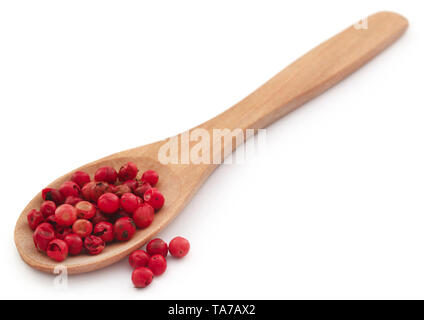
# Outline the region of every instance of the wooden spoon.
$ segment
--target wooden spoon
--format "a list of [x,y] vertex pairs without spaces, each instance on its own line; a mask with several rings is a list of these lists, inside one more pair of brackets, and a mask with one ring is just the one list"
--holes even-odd
[[[259,129],[265,127],[331,87],[363,65],[395,41],[406,30],[408,23],[405,18],[395,13],[387,12],[379,12],[367,18],[367,28],[350,27],[312,50],[283,70],[251,94],[231,108],[214,118],[197,127],[206,130],[212,135],[212,129]],[[152,169],[159,173],[160,179],[158,186],[166,198],[165,206],[160,210],[151,226],[143,230],[139,230],[129,242],[109,244],[102,253],[96,256],[81,255],[67,258],[61,265],[65,266],[70,274],[82,273],[105,267],[125,257],[135,249],[139,248],[167,225],[187,204],[206,179],[219,164],[163,164],[157,160],[159,148],[166,142],[165,140],[118,153],[93,162],[79,168],[92,176],[98,167],[108,165],[118,168],[127,161],[134,161],[141,170]],[[18,219],[15,230],[15,242],[22,259],[31,266],[42,271],[52,273],[58,264],[43,253],[38,252],[33,244],[32,233],[27,223],[27,214],[30,209],[40,207],[42,194],[38,193],[26,207]],[[211,157],[219,152],[224,157],[237,147],[235,142],[227,149],[225,143],[220,146],[211,143]],[[58,188],[60,184],[69,179],[72,171],[51,183],[49,187]]]

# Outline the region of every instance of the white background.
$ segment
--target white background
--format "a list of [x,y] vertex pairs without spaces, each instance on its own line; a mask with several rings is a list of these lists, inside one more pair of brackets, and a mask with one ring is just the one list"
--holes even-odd
[[[134,299],[189,298],[289,298],[424,298],[424,105],[423,100],[424,12],[420,1],[155,1],[4,1],[0,2],[0,109],[1,157],[0,298],[125,298]],[[268,128],[266,148],[246,165],[222,165],[209,179],[191,202],[160,236],[167,240],[181,234],[191,240],[192,250],[182,261],[169,260],[168,271],[145,290],[133,289],[130,279],[131,270],[125,260],[97,272],[70,277],[68,290],[56,290],[53,285],[54,277],[33,270],[20,260],[13,241],[13,231],[17,217],[33,195],[55,178],[81,165],[109,154],[171,136],[209,119],[237,102],[305,52],[363,17],[380,10],[398,11],[409,19],[410,27],[404,37],[370,63],[334,88]]]

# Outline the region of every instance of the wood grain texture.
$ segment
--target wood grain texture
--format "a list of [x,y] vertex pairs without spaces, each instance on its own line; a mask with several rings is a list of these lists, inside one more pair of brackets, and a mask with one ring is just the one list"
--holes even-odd
[[[214,118],[193,129],[203,128],[212,134],[212,129],[258,129],[263,128],[292,111],[340,81],[363,65],[391,44],[407,29],[408,21],[397,13],[381,12],[368,17],[368,29],[356,29],[352,26],[313,49],[283,70],[251,94],[231,108]],[[61,265],[66,266],[69,274],[92,271],[109,265],[125,257],[132,251],[142,246],[167,225],[187,204],[207,178],[216,168],[218,164],[161,164],[157,159],[158,150],[166,140],[114,154],[76,169],[52,182],[49,187],[57,187],[63,182],[69,179],[72,172],[76,170],[83,170],[92,175],[99,166],[108,165],[118,168],[127,161],[134,161],[142,170],[155,169],[161,175],[158,187],[163,193],[166,199],[165,205],[157,215],[151,226],[144,230],[138,230],[134,238],[127,242],[108,245],[102,253],[96,256],[81,255],[67,258]],[[32,238],[32,232],[27,224],[26,217],[29,210],[41,206],[41,194],[37,194],[23,211],[18,219],[15,230],[15,244],[23,260],[34,268],[52,274],[57,263],[35,249]],[[218,149],[211,144],[211,155],[219,151],[223,158],[229,154],[224,143]],[[229,149],[233,151],[237,144],[233,142]]]

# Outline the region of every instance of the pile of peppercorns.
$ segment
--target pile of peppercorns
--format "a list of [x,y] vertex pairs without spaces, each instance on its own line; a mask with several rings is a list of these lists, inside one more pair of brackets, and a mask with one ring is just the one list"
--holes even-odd
[[32,209],[27,216],[29,227],[34,230],[33,237],[34,243],[37,249],[46,253],[51,258],[59,262],[65,260],[68,255],[77,255],[84,251],[92,256],[101,253],[107,243],[114,241],[127,241],[132,238],[137,228],[143,229],[151,224],[157,211],[161,209],[164,204],[164,197],[155,186],[160,178],[154,170],[147,170],[142,174],[141,179],[137,179],[138,168],[134,163],[128,162],[120,168],[119,173],[113,167],[107,166],[101,167],[95,173],[93,182],[88,174],[79,170],[73,173],[70,180],[63,183],[59,189],[47,188],[42,190],[43,202],[40,206],[40,210]]
[[158,276],[164,273],[167,267],[167,263],[166,258],[168,254],[168,249],[172,256],[178,258],[182,258],[187,254],[190,248],[189,242],[184,237],[174,237],[169,244],[169,248],[166,242],[159,238],[151,240],[146,247],[146,251],[142,250],[137,250],[131,253],[129,257],[129,264],[135,269],[132,273],[132,282],[136,288],[144,288],[152,282],[154,276]]

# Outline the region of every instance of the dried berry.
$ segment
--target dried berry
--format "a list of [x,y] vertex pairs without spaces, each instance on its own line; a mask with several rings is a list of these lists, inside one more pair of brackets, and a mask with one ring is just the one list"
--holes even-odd
[[177,258],[181,258],[188,254],[190,247],[189,241],[182,237],[174,237],[169,244],[169,251],[171,255]]
[[142,181],[148,183],[153,187],[157,184],[159,177],[159,176],[156,171],[152,170],[148,170],[144,172],[141,178]]
[[152,206],[146,203],[143,203],[137,208],[133,214],[133,219],[137,227],[141,229],[148,227],[153,221],[154,219],[154,210]]
[[131,218],[126,217],[122,217],[117,220],[114,225],[114,233],[115,239],[119,240],[120,241],[125,241],[130,240],[133,236],[136,230],[136,226],[134,222]]
[[153,278],[153,272],[147,268],[143,267],[142,267],[135,269],[132,274],[132,281],[133,283],[136,288],[144,288],[146,287],[152,282]]
[[78,197],[81,191],[80,187],[75,182],[71,181],[66,181],[60,186],[59,190],[60,192],[63,196],[65,198],[69,196],[73,196]]
[[42,190],[42,196],[43,200],[49,200],[53,201],[56,205],[59,205],[63,203],[65,199],[59,190],[51,188],[46,188]]
[[152,271],[155,276],[158,276],[164,273],[167,267],[167,263],[165,258],[161,255],[160,254],[156,254],[151,257],[148,262],[148,268]]
[[114,239],[113,225],[109,222],[104,221],[96,224],[92,233],[96,236],[100,237],[101,239],[107,243],[113,241]]
[[37,209],[34,209],[30,210],[27,216],[27,220],[29,225],[32,230],[35,230],[40,224],[44,222],[44,218],[42,213],[41,212],[36,210]]
[[123,182],[134,179],[137,176],[138,170],[137,166],[132,162],[128,162],[120,168],[118,175],[119,180]]
[[75,206],[76,211],[77,213],[77,217],[80,219],[90,219],[94,217],[96,213],[96,207],[91,203],[87,201],[79,201]]
[[69,254],[73,255],[77,255],[80,254],[83,248],[83,242],[80,236],[77,235],[73,233],[71,234],[69,234],[64,237],[64,241],[68,244],[68,248]]
[[47,250],[47,255],[51,258],[59,262],[65,260],[68,255],[68,246],[66,242],[62,240],[58,239],[56,239],[51,241],[48,245]]
[[47,247],[50,242],[51,241],[55,239],[55,233],[54,229],[52,225],[48,223],[40,223],[42,224],[38,225],[33,234],[33,237],[34,243],[37,249],[42,251],[46,251]]
[[102,252],[105,247],[105,242],[99,237],[93,235],[89,235],[91,236],[86,237],[84,241],[84,246],[88,254],[89,253],[91,255],[96,255]]
[[158,210],[162,208],[165,200],[162,194],[155,188],[151,188],[146,191],[143,196],[144,201],[149,204],[156,210]]
[[162,257],[166,257],[168,253],[168,247],[165,241],[164,241],[161,239],[157,238],[152,240],[147,244],[146,249],[147,253],[151,256],[156,255],[158,254],[164,256]]
[[114,184],[116,181],[118,175],[115,169],[109,166],[105,166],[100,168],[95,172],[94,180],[95,178],[95,181],[102,182],[100,181],[106,182],[110,184]]
[[149,183],[145,182],[144,182],[134,190],[134,194],[135,194],[140,197],[143,197],[144,193],[148,190],[152,188],[152,187]]
[[47,200],[42,203],[40,207],[40,210],[44,217],[45,218],[46,218],[54,214],[56,209],[56,205],[53,201]]
[[133,268],[146,267],[150,258],[150,257],[146,251],[142,250],[136,250],[132,252],[129,257],[129,263]]
[[75,206],[78,202],[83,201],[83,199],[77,196],[68,196],[65,200],[65,204],[69,204],[73,206]]
[[71,181],[72,181],[79,185],[80,189],[81,188],[87,183],[91,181],[90,177],[86,172],[80,171],[75,171],[71,176]]
[[123,209],[127,212],[129,213],[133,213],[139,206],[139,201],[137,196],[131,193],[126,193],[122,195],[120,199],[120,204]]
[[84,238],[91,234],[93,227],[92,223],[88,220],[84,219],[77,219],[73,224],[72,228],[73,232],[82,238]]
[[77,213],[76,209],[72,206],[68,204],[63,204],[58,207],[55,212],[55,221],[56,221],[58,225],[66,227],[67,226],[72,226],[73,224],[77,219]]
[[97,204],[98,208],[103,212],[107,214],[111,214],[116,212],[119,208],[120,206],[120,200],[118,196],[112,193],[106,193],[102,195],[98,198]]

